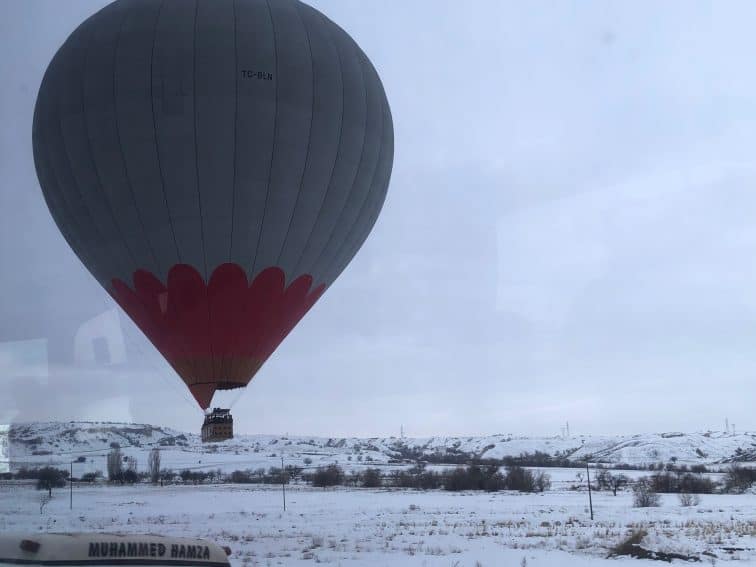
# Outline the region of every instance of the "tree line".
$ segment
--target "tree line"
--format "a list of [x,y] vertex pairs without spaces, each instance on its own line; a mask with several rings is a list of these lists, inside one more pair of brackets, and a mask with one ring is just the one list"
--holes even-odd
[[[226,474],[219,469],[212,470],[186,469],[178,471],[162,468],[159,448],[150,450],[145,471],[138,473],[136,459],[123,454],[119,445],[114,442],[107,456],[107,477],[100,471],[86,473],[73,481],[84,482],[96,482],[102,479],[114,484],[131,484],[140,482],[196,484],[211,483],[260,484],[287,484],[293,481],[306,483],[316,487],[342,486],[372,488],[410,488],[419,490],[442,489],[452,491],[468,490],[540,492],[550,489],[550,476],[542,471],[529,470],[526,466],[546,467],[558,462],[563,465],[565,461],[540,452],[522,454],[517,457],[510,457],[495,462],[484,461],[461,464],[453,469],[437,471],[428,469],[424,461],[411,467],[384,472],[375,467],[346,473],[337,463],[312,469],[289,465],[282,469],[278,467],[238,470]],[[733,464],[727,470],[721,483],[703,475],[707,470],[702,464],[689,467],[671,462],[648,466],[655,474],[632,481],[624,475],[599,466],[594,475],[592,489],[597,490],[610,490],[615,494],[626,486],[639,487],[643,495],[660,493],[701,494],[720,492],[727,493],[743,493],[756,483],[756,469]],[[4,473],[4,479],[37,479],[37,487],[51,492],[52,488],[64,486],[69,479],[69,471],[48,466],[37,469],[22,468],[16,474]],[[579,479],[582,484],[582,473],[578,473]]]

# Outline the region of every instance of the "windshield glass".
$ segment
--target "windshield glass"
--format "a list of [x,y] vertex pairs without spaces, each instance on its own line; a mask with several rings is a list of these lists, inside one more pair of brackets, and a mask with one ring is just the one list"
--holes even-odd
[[51,533],[181,536],[229,547],[232,564],[565,565],[600,565],[617,556],[694,561],[754,561],[756,437],[752,406],[756,309],[754,157],[756,81],[750,72],[755,45],[751,4],[557,2],[544,7],[484,0],[472,3],[299,0],[27,0],[3,3],[0,114],[0,474],[0,531],[23,538]]

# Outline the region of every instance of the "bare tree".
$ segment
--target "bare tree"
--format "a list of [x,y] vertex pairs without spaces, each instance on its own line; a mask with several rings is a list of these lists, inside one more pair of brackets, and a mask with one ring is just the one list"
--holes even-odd
[[617,496],[617,491],[629,482],[628,477],[623,474],[610,474],[608,479],[609,483],[609,486],[612,491],[614,496]]
[[123,482],[123,457],[119,446],[116,444],[112,448],[107,457],[107,467],[108,479],[112,482],[116,481]]
[[161,458],[159,449],[155,446],[150,452],[148,459],[148,465],[151,481],[153,484],[157,484],[159,480],[160,476],[160,470]]
[[617,491],[627,484],[629,479],[623,474],[613,474],[606,469],[601,469],[596,476],[596,485],[598,490],[611,490],[616,497]]
[[602,468],[598,470],[595,476],[596,490],[607,490],[611,489],[611,473],[606,469]]
[[58,488],[66,486],[66,472],[49,466],[43,468],[38,471],[37,490],[47,490],[50,498],[52,498],[52,488]]
[[618,489],[627,484],[628,484],[629,480],[627,476],[623,474],[617,475],[612,475],[611,482],[612,491],[614,496],[616,496]]

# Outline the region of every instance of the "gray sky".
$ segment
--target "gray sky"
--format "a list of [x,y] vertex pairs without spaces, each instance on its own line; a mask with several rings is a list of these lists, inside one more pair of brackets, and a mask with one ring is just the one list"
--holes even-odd
[[[349,267],[268,362],[233,409],[239,431],[323,435],[398,435],[401,424],[408,435],[514,433],[556,434],[567,419],[576,434],[723,428],[725,416],[740,429],[756,429],[753,416],[756,369],[756,98],[754,3],[559,2],[540,5],[515,2],[321,1],[312,4],[345,28],[366,51],[381,75],[393,111],[396,145],[394,171],[386,204],[372,235]],[[50,217],[35,176],[31,150],[31,118],[36,92],[48,60],[76,25],[106,1],[0,0],[4,15],[0,23],[0,172],[0,420],[75,419],[136,420],[198,431],[202,416],[183,385],[125,316],[117,316],[112,303],[71,252]],[[110,363],[96,362],[91,337],[109,336]]]

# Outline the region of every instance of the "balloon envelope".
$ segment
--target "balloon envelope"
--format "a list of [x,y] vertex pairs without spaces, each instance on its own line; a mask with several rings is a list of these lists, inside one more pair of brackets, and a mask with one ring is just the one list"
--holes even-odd
[[52,216],[76,254],[171,364],[204,409],[217,389],[242,388],[351,260],[373,227],[385,198],[393,160],[393,129],[390,111],[380,79],[367,57],[346,33],[318,11],[296,0],[117,0],[91,17],[72,33],[50,63],[39,90],[33,125],[34,157],[39,180]]

